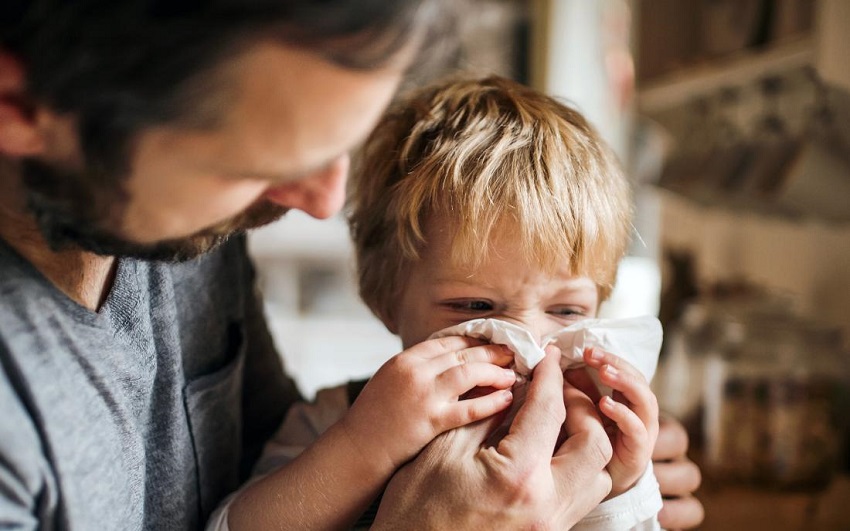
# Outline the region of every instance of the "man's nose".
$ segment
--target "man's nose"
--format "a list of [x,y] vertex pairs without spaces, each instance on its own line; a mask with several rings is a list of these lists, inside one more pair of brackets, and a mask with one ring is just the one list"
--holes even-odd
[[287,183],[273,187],[266,191],[263,197],[272,202],[290,209],[300,210],[317,219],[326,219],[341,211],[345,198],[345,186],[349,169],[350,159],[347,154],[341,156],[324,168],[295,182]]

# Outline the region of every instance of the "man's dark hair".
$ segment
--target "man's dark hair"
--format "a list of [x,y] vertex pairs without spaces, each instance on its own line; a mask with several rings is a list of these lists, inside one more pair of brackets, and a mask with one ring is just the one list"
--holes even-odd
[[116,153],[114,148],[144,126],[180,121],[199,126],[215,118],[204,111],[204,101],[195,90],[202,79],[206,94],[216,87],[209,78],[223,59],[264,38],[316,51],[333,62],[349,68],[368,69],[382,65],[395,54],[404,43],[427,28],[433,28],[436,16],[432,0],[1,0],[0,5],[0,47],[20,59],[27,74],[27,97],[58,112],[73,112],[78,120],[81,146],[88,159],[107,165],[109,173],[115,172],[127,153]]

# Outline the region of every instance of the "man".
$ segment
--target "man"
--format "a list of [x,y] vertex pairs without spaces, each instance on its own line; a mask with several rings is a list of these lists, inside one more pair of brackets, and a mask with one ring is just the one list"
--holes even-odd
[[[282,369],[264,324],[241,231],[272,221],[293,207],[321,219],[335,214],[342,204],[349,151],[365,136],[392,95],[421,42],[433,39],[441,18],[436,2],[363,0],[221,0],[213,2],[166,0],[5,0],[0,7],[0,453],[0,526],[23,529],[188,529],[200,527],[219,501],[244,479],[262,444],[299,394]],[[460,523],[483,511],[562,526],[577,520],[608,492],[604,466],[610,445],[585,396],[562,396],[560,372],[544,369],[537,400],[530,400],[517,440],[560,429],[566,400],[574,434],[561,449],[558,467],[541,457],[500,456],[502,479],[485,483],[473,471],[478,448],[470,429],[443,438],[392,482],[377,526],[407,521],[436,527],[448,517]],[[674,480],[671,494],[689,494],[699,482]],[[441,514],[416,514],[428,499],[445,507]],[[684,444],[665,445],[668,458],[682,458]],[[674,473],[695,477],[688,464],[673,466]],[[436,466],[439,453],[450,456],[452,467]],[[503,499],[531,500],[508,509]],[[685,516],[701,509],[687,498]],[[670,525],[694,525],[694,516]]]

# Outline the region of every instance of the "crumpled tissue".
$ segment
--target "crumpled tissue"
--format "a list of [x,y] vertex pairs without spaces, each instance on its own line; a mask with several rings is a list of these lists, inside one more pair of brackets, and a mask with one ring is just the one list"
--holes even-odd
[[561,368],[565,369],[583,366],[583,351],[587,348],[596,347],[619,357],[630,363],[650,381],[655,373],[663,336],[661,322],[651,315],[631,318],[607,319],[584,319],[544,337],[539,345],[530,332],[516,324],[496,319],[475,319],[436,332],[430,338],[453,336],[467,336],[506,346],[515,353],[515,371],[526,377],[545,356],[544,348],[550,344],[560,347],[562,353]]

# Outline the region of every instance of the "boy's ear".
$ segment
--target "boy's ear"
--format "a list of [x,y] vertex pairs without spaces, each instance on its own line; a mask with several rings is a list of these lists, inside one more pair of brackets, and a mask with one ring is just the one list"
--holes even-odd
[[392,335],[398,335],[398,321],[394,315],[388,312],[387,313],[381,312],[383,314],[377,317],[382,321]]
[[0,156],[6,156],[16,158],[36,155],[43,152],[45,145],[44,140],[37,123],[37,114],[35,106],[30,102],[26,92],[26,77],[23,67],[16,57],[0,47]]
[[388,330],[388,331],[394,335],[398,335],[397,319],[392,315],[387,314],[381,316],[380,319]]

